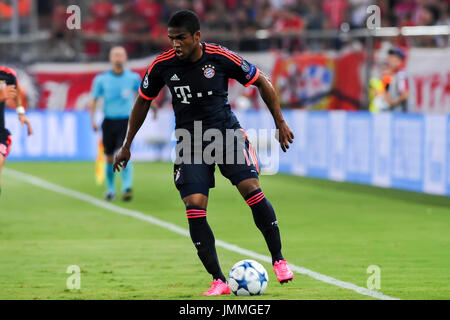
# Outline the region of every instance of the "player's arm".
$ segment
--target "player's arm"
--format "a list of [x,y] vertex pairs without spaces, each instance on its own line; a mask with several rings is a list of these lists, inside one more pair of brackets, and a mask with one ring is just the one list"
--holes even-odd
[[133,140],[135,136],[144,122],[150,108],[151,100],[147,100],[141,97],[142,96],[137,96],[130,115],[128,123],[127,131],[125,139],[121,148],[116,155],[114,161],[113,167],[114,171],[120,171],[121,168],[125,168],[131,156],[130,148]]
[[154,100],[164,85],[164,81],[160,75],[160,70],[155,59],[146,72],[144,77],[138,89],[139,93],[134,103],[128,122],[126,137],[121,148],[114,158],[113,171],[120,171],[121,168],[125,168],[131,156],[130,147],[135,136],[145,120],[150,108],[152,100]]
[[16,111],[18,115],[18,118],[22,126],[27,124],[27,129],[28,135],[32,135],[33,133],[30,122],[26,116],[25,113],[25,108],[23,107],[22,94],[22,90],[19,84],[20,83],[16,83],[16,87],[17,93],[14,100],[16,107]]
[[290,128],[284,119],[281,110],[278,97],[274,88],[270,81],[264,73],[260,72],[258,77],[253,84],[257,87],[263,100],[267,106],[273,117],[277,130],[277,138],[279,141],[281,147],[284,152],[289,148],[289,143],[293,143],[294,135]]
[[207,50],[211,50],[211,52],[216,53],[220,56],[225,70],[226,70],[229,77],[235,79],[246,87],[253,85],[257,86],[260,94],[263,100],[272,114],[277,130],[276,137],[279,142],[281,147],[284,152],[289,148],[289,143],[293,142],[294,135],[284,119],[276,92],[269,79],[254,65],[245,60],[235,53],[223,47],[219,46],[209,45],[212,49],[209,49],[207,44]]
[[17,91],[14,85],[8,85],[0,89],[0,102],[3,102],[9,99],[13,99],[16,97],[17,93]]

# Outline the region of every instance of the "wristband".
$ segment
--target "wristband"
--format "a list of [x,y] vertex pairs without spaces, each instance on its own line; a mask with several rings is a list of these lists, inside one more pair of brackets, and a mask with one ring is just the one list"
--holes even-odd
[[18,106],[16,109],[17,114],[25,114],[25,108],[22,106]]

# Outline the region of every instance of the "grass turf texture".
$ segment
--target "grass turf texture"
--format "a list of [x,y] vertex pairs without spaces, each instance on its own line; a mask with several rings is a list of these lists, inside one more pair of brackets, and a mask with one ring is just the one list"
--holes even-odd
[[[244,299],[233,295],[218,297],[204,297],[200,295],[209,287],[210,277],[204,270],[190,239],[145,222],[115,213],[23,182],[4,174],[0,206],[0,299]],[[366,272],[367,266],[376,265],[381,268],[381,290],[384,294],[403,299],[450,299],[450,198],[283,175],[261,176],[261,187],[276,210],[283,242],[283,253],[289,262],[365,288],[368,276]],[[254,225],[251,212],[236,189],[216,170],[216,188],[211,190],[208,208],[208,218],[216,238],[267,255],[268,251],[262,236]],[[134,200],[128,204],[116,199],[114,204],[142,212],[186,228],[187,224],[184,207],[172,182],[172,165],[165,163],[135,163]],[[6,163],[7,167],[37,176],[59,185],[101,198],[105,187],[94,185],[94,163]],[[269,273],[269,285],[264,295],[249,299],[373,299],[296,273],[294,282],[282,286],[277,283],[271,265],[263,263]],[[226,275],[233,264],[247,257],[218,247],[222,269]],[[68,265],[78,265],[81,269],[81,290],[68,290],[66,286]]]

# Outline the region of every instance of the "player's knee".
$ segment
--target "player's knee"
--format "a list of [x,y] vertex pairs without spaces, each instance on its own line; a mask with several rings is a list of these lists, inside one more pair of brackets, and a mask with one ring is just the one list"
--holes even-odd
[[246,198],[257,190],[260,190],[259,180],[256,178],[251,178],[241,181],[237,186],[237,187],[239,191],[244,198]]
[[182,199],[186,207],[186,208],[191,207],[193,207],[206,208],[208,199],[208,197],[203,194],[197,193],[196,194],[192,194],[187,196]]

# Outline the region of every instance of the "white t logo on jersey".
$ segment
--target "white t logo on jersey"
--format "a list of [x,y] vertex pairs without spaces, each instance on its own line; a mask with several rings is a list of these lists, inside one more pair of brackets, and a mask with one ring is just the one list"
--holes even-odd
[[177,98],[182,98],[181,103],[187,104],[191,104],[190,103],[187,99],[192,97],[191,91],[189,86],[178,86],[173,88],[176,94]]

